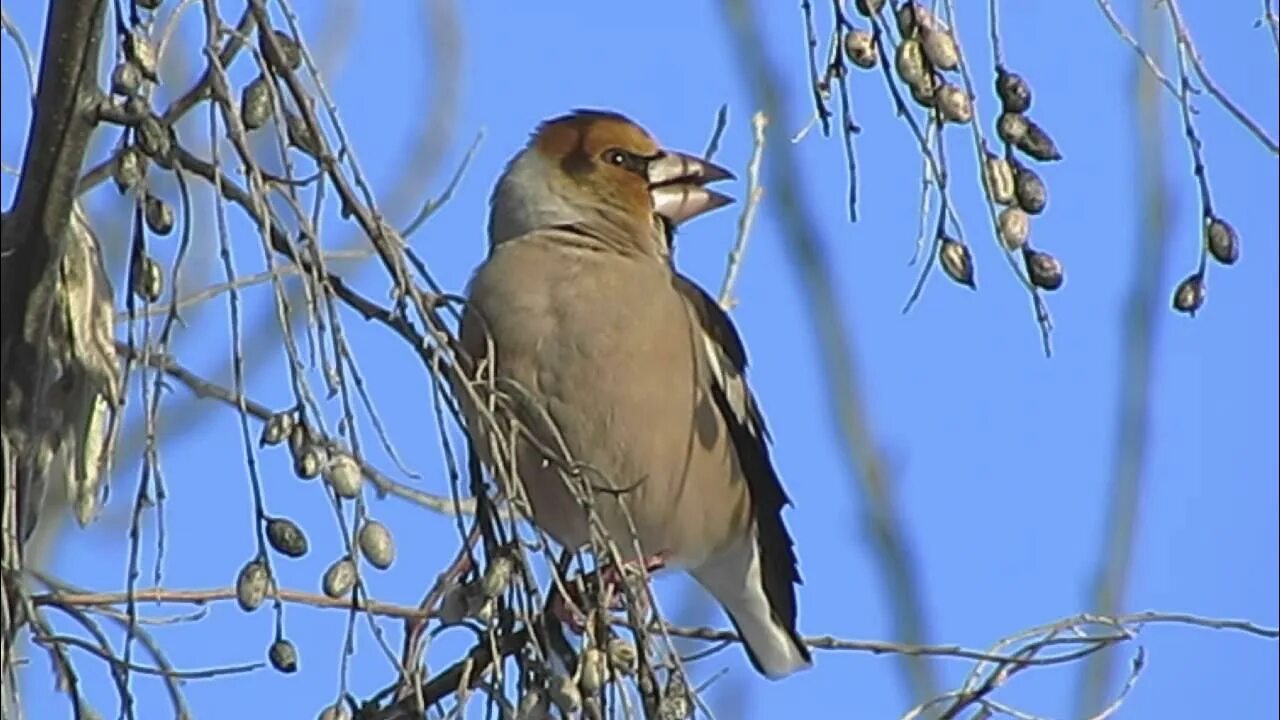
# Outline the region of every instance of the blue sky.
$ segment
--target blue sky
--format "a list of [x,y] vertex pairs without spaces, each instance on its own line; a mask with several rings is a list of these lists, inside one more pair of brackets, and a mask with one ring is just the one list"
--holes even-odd
[[[1194,267],[1198,245],[1198,197],[1174,105],[1163,96],[1163,126],[1137,128],[1132,105],[1132,56],[1091,3],[1002,3],[1004,57],[1035,86],[1034,117],[1049,129],[1067,159],[1044,169],[1050,208],[1033,225],[1033,241],[1066,264],[1067,284],[1049,297],[1056,324],[1054,358],[1044,359],[1025,295],[996,252],[976,185],[968,131],[949,131],[957,203],[978,265],[977,294],[934,275],[911,313],[900,312],[917,270],[909,265],[918,220],[919,162],[908,127],[894,116],[879,73],[855,75],[862,220],[846,221],[844,162],[838,142],[812,134],[792,148],[844,312],[869,416],[919,568],[932,641],[983,648],[1024,628],[1089,609],[1087,591],[1105,535],[1105,504],[1114,455],[1125,305],[1134,273],[1141,213],[1135,157],[1139,134],[1158,133],[1165,153],[1170,245],[1155,328],[1144,489],[1126,607],[1277,622],[1277,160],[1206,97],[1195,100],[1216,207],[1239,230],[1244,250],[1236,267],[1211,269],[1208,304],[1194,321],[1167,311],[1167,292]],[[666,1],[627,8],[599,3],[459,3],[457,114],[446,151],[428,186],[387,210],[402,227],[423,197],[438,192],[480,128],[486,135],[454,198],[411,240],[445,288],[459,292],[483,254],[487,196],[504,163],[540,120],[576,107],[611,108],[631,115],[671,147],[701,151],[720,103],[729,103],[732,119],[718,160],[745,169],[753,101],[718,4]],[[818,348],[773,205],[766,200],[743,267],[734,314],[752,355],[751,379],[774,432],[776,461],[796,506],[788,514],[802,563],[801,626],[805,633],[890,641],[889,608],[821,380]],[[394,198],[411,137],[450,90],[439,82],[427,33],[443,24],[416,2],[340,3],[337,15],[302,7],[302,28],[317,39],[334,23],[349,31],[328,81],[364,169],[379,197]],[[220,405],[205,402],[198,421],[176,420],[161,455],[169,488],[164,583],[170,588],[226,586],[253,551],[251,506],[236,419]],[[1153,625],[1140,636],[1148,664],[1119,718],[1276,717],[1279,666],[1276,642],[1209,630]],[[737,648],[695,664],[698,681],[728,670],[708,694],[720,717],[897,717],[911,706],[893,657],[819,651],[815,669],[776,684],[756,678]],[[287,613],[286,628],[302,654],[300,673],[286,678],[271,672],[186,684],[190,704],[200,717],[309,717],[335,693],[345,615],[298,608]],[[385,330],[347,314],[344,324],[383,419],[423,490],[447,492],[425,375],[412,354]],[[1215,79],[1275,137],[1277,133],[1276,49],[1264,30],[1254,28],[1257,3],[1184,3],[1186,18]],[[390,499],[373,500],[370,511],[394,530],[401,554],[393,570],[372,576],[372,592],[383,600],[414,604],[457,546],[452,521]],[[125,519],[138,477],[137,457],[121,459],[110,504],[98,526],[63,535],[47,567],[71,582],[103,590],[123,587],[126,569]],[[284,584],[309,589],[341,548],[333,517],[316,485],[295,481],[283,450],[264,450],[259,456],[270,510],[296,518],[310,531],[312,554],[278,566]],[[200,621],[156,628],[178,668],[259,661],[273,636],[268,612],[247,616],[223,602]],[[770,56],[786,85],[765,162],[811,113],[798,3],[755,2]],[[678,261],[683,273],[717,289],[738,216],[730,209],[699,220],[682,233]],[[225,299],[190,314],[176,349],[194,369],[228,382]],[[1042,716],[1069,717],[1078,674],[1056,667],[1019,675],[996,697]],[[12,166],[22,157],[25,88],[8,41],[3,46],[3,160]],[[959,27],[982,89],[977,111],[988,129],[993,121],[984,4],[966,3]],[[250,395],[273,406],[288,402],[283,353],[270,343],[251,349],[268,357],[249,383]],[[66,702],[53,692],[44,655],[35,655],[24,686],[31,718],[62,717]],[[367,696],[392,674],[363,625],[350,687]],[[724,624],[677,577],[658,582],[673,616]],[[212,226],[199,229],[189,287],[222,279]],[[116,712],[112,682],[94,660],[81,656],[87,691],[106,716]],[[4,5],[34,45],[41,38],[43,8],[21,2]],[[159,683],[135,678],[144,719],[169,715]],[[261,269],[255,237],[237,223],[237,264],[243,274]],[[453,659],[466,638],[445,635],[429,656],[437,667]],[[386,299],[386,279],[371,266],[354,277],[372,297]],[[268,295],[261,288],[243,293],[248,327],[255,327]],[[178,37],[194,45],[202,38],[201,12],[190,12]],[[938,665],[948,687],[957,685],[970,665],[950,660]],[[151,578],[155,524],[149,523],[143,577]],[[165,407],[192,407],[187,392],[177,388]],[[350,241],[345,226],[328,222],[335,245]],[[157,256],[172,259],[172,241],[158,241]],[[1120,15],[1135,28],[1135,4],[1125,4]],[[106,207],[110,190],[92,195],[93,208]],[[394,648],[400,629],[385,625]],[[15,183],[4,177],[6,205]]]

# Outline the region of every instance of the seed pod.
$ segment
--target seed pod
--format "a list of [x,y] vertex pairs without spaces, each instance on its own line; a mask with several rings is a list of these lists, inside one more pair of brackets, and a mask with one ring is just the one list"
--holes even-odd
[[516,720],[544,720],[549,717],[549,702],[545,694],[537,689],[530,689],[520,700],[516,714]]
[[971,256],[969,250],[965,244],[957,240],[943,236],[939,251],[939,260],[941,266],[948,276],[956,282],[976,290],[974,271]]
[[581,695],[576,684],[572,679],[564,675],[557,675],[550,680],[548,689],[551,699],[562,712],[567,715],[575,715],[581,707]]
[[485,570],[479,582],[480,593],[487,598],[496,598],[504,593],[510,580],[514,565],[512,560],[507,555],[499,555],[493,559]]
[[270,518],[267,523],[266,531],[268,540],[273,549],[287,557],[296,558],[301,557],[308,552],[309,544],[304,531],[294,522],[286,518]]
[[324,451],[319,445],[310,445],[303,450],[301,454],[294,456],[294,472],[300,479],[309,480],[318,476],[325,467],[325,458]]
[[292,433],[294,426],[294,416],[292,412],[282,411],[273,414],[264,425],[260,438],[260,446],[274,446],[280,444]]
[[1030,214],[1040,214],[1047,205],[1047,189],[1040,177],[1033,171],[1023,166],[1018,165],[1014,167],[1015,175],[1015,192],[1018,204],[1024,211]]
[[1014,206],[1004,208],[998,216],[999,238],[1003,247],[1010,252],[1021,249],[1026,243],[1029,233],[1029,217],[1021,208]]
[[992,153],[987,152],[984,163],[984,177],[987,193],[993,202],[1004,205],[1011,205],[1015,199],[1015,181],[1013,169],[1007,160]]
[[394,560],[395,554],[394,542],[391,534],[385,525],[376,521],[366,521],[361,527],[358,534],[358,545],[366,560],[377,569],[384,570],[390,567]]
[[935,26],[932,13],[920,3],[909,0],[898,6],[895,15],[900,34],[905,38],[912,37],[920,30],[931,29]]
[[1030,109],[1032,96],[1030,86],[1020,75],[1008,71],[1001,66],[997,70],[996,87],[997,95],[1001,101],[1003,109],[1008,113],[1023,113]]
[[959,65],[959,55],[957,46],[951,33],[943,30],[930,29],[924,32],[922,46],[924,54],[935,69],[946,71],[955,70]]
[[922,84],[927,81],[927,69],[925,64],[922,46],[919,40],[908,38],[900,43],[895,53],[895,68],[901,80],[909,86],[914,86]]
[[291,424],[289,435],[289,448],[291,452],[295,457],[302,454],[309,446],[313,444],[314,440],[309,428],[304,420],[300,419]]
[[296,114],[286,111],[286,126],[287,136],[290,144],[309,156],[317,159],[321,154],[321,146],[304,119]]
[[322,588],[325,595],[335,599],[347,596],[355,585],[357,577],[355,565],[349,557],[344,557],[334,562],[326,571],[323,577]]
[[591,695],[598,693],[608,680],[608,669],[607,660],[603,652],[595,647],[590,647],[580,654],[578,661],[578,668],[577,672],[579,686],[584,693]]
[[255,130],[263,126],[271,117],[273,109],[268,81],[264,76],[260,75],[242,89],[241,100],[241,120],[247,130]]
[[112,169],[113,178],[120,193],[124,194],[134,189],[142,182],[146,172],[147,163],[146,158],[134,145],[124,147],[117,156]]
[[300,46],[287,34],[278,30],[273,30],[272,33],[280,52],[276,52],[266,40],[265,33],[259,33],[259,48],[270,67],[278,73],[282,73],[286,70],[295,70],[300,67],[302,60],[302,52]]
[[318,716],[317,720],[350,720],[351,716],[346,706],[339,703],[329,706],[322,710]]
[[1062,156],[1050,136],[1037,124],[1028,118],[1023,117],[1026,125],[1025,131],[1015,144],[1017,148],[1033,159],[1044,162],[1061,160]]
[[1064,280],[1063,268],[1059,260],[1050,254],[1027,247],[1024,251],[1024,262],[1030,281],[1036,286],[1045,290],[1052,291],[1060,288]]
[[137,143],[140,150],[150,157],[163,158],[168,156],[171,146],[169,135],[159,118],[152,114],[148,114],[141,121],[137,127],[136,133]]
[[885,0],[855,0],[855,8],[857,12],[866,17],[872,17],[878,15],[879,11],[883,8]]
[[442,624],[451,625],[459,623],[468,615],[468,611],[471,604],[470,594],[479,594],[473,585],[465,584],[458,584],[450,588],[445,594],[440,609],[439,614]]
[[143,82],[142,73],[135,64],[127,60],[116,65],[113,69],[111,76],[111,92],[116,95],[127,97],[132,97],[137,93]]
[[1208,250],[1215,260],[1224,265],[1233,265],[1239,258],[1240,250],[1238,236],[1232,225],[1219,217],[1212,217],[1206,227],[1205,234]]
[[913,100],[922,107],[926,109],[933,109],[935,105],[936,97],[937,84],[931,76],[926,76],[924,80],[918,84],[908,86]]
[[158,235],[167,235],[172,231],[174,223],[174,213],[172,207],[161,198],[148,194],[145,200],[144,209],[144,216],[146,224],[152,232]]
[[616,636],[609,639],[606,648],[609,663],[615,672],[624,675],[634,674],[638,665],[638,655],[635,646],[625,639]]
[[259,607],[265,599],[269,586],[269,575],[266,564],[256,559],[246,564],[239,573],[236,584],[236,593],[237,601],[241,609],[246,612],[251,612]]
[[973,118],[973,108],[972,101],[964,90],[950,83],[943,83],[936,91],[934,99],[935,105],[944,119],[950,122],[958,124],[968,123]]
[[159,263],[147,255],[142,255],[131,265],[131,289],[137,296],[146,302],[153,303],[160,299],[163,292],[164,284],[163,271]]
[[1028,125],[1027,120],[1022,114],[1005,112],[997,120],[997,133],[1004,143],[1016,146],[1026,136]]
[[846,55],[851,62],[858,67],[868,69],[875,67],[878,58],[874,37],[870,32],[860,29],[855,29],[846,33],[844,40],[844,48]]
[[1203,277],[1200,273],[1194,273],[1181,281],[1175,290],[1172,303],[1174,310],[1193,316],[1203,305],[1206,295],[1206,290]]
[[155,48],[140,28],[134,27],[126,36],[124,45],[125,57],[136,66],[144,78],[153,82],[158,82],[157,65],[157,56]]
[[361,469],[354,459],[347,452],[334,452],[325,468],[324,475],[326,481],[338,497],[350,499],[357,497],[360,493],[362,478]]
[[296,648],[290,641],[281,638],[274,641],[269,649],[268,658],[273,668],[279,672],[287,674],[294,673],[298,668],[298,656]]

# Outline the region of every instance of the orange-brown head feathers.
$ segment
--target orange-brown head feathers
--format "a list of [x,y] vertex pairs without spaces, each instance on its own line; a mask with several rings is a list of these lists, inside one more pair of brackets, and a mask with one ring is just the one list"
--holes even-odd
[[494,192],[490,222],[491,243],[498,243],[529,232],[556,226],[571,226],[597,236],[608,245],[653,252],[662,245],[659,215],[675,225],[727,203],[732,199],[703,187],[707,182],[733,177],[726,170],[684,154],[663,150],[649,133],[621,114],[580,109],[541,124],[525,149],[512,160]]

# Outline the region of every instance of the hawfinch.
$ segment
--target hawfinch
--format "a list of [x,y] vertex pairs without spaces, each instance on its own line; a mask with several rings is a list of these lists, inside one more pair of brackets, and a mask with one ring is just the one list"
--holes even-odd
[[[684,154],[662,149],[648,133],[627,118],[613,113],[581,110],[543,123],[508,165],[493,193],[488,229],[490,252],[471,280],[460,335],[464,352],[507,400],[509,417],[530,436],[515,440],[514,467],[535,523],[562,545],[576,549],[591,543],[592,512],[624,562],[657,560],[686,570],[721,603],[743,640],[752,664],[774,680],[812,665],[809,652],[797,632],[797,558],[781,512],[789,500],[771,461],[765,422],[745,379],[746,356],[742,342],[730,318],[704,290],[675,271],[670,262],[671,232],[681,223],[732,201],[705,185],[733,177],[727,170]],[[462,391],[464,416],[482,458],[491,465],[490,444],[505,447],[514,433],[494,438]],[[565,450],[576,471],[550,459],[549,449]]]

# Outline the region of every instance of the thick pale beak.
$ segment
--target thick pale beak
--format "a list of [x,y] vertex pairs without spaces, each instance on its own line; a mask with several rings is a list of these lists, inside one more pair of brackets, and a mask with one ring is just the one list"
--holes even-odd
[[665,218],[674,226],[733,202],[733,198],[706,188],[707,183],[734,178],[733,174],[719,166],[682,153],[665,151],[657,158],[648,163],[648,173],[650,190],[655,212]]

